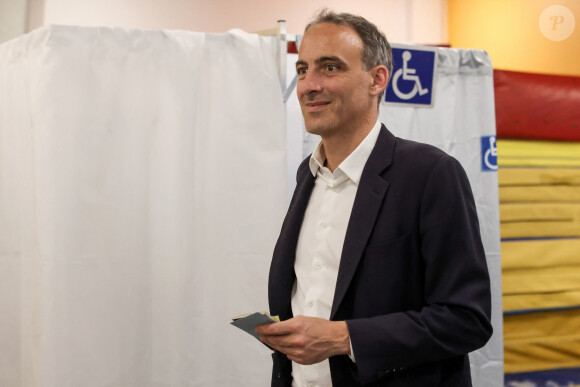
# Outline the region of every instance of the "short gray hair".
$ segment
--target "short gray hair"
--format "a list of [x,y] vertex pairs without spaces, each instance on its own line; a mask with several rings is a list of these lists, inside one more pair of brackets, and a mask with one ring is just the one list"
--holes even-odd
[[[378,65],[383,65],[387,68],[389,78],[391,77],[393,66],[393,59],[391,47],[385,35],[373,24],[364,18],[360,16],[347,13],[337,13],[328,9],[322,9],[306,27],[304,31],[306,33],[308,29],[316,25],[324,23],[330,23],[338,25],[345,25],[353,29],[359,36],[363,42],[362,61],[367,71]],[[379,105],[384,93],[384,89],[378,97]]]

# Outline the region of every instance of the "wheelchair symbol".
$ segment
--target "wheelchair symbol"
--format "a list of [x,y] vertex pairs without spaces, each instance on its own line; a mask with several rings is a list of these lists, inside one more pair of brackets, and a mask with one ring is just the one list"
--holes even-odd
[[[392,84],[394,93],[402,100],[408,100],[414,97],[417,93],[421,96],[428,93],[428,89],[422,88],[420,80],[418,75],[415,75],[417,69],[409,68],[407,62],[411,59],[412,55],[410,51],[404,51],[402,55],[403,61],[403,67],[396,71],[393,77]],[[398,83],[399,79],[402,75],[402,80],[408,81],[412,81],[416,83],[413,88],[409,93],[404,93],[399,90]]]
[[[483,160],[487,168],[491,170],[496,170],[498,169],[497,162],[497,153],[496,138],[495,136],[491,136],[490,138],[489,136],[489,144],[490,148],[485,151],[484,155]],[[494,157],[496,158],[496,162],[495,163],[490,161],[490,157]]]

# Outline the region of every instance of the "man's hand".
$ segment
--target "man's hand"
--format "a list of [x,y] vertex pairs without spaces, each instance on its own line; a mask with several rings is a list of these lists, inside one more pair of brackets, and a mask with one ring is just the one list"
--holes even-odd
[[256,331],[260,336],[260,340],[275,349],[287,355],[290,360],[304,365],[317,363],[335,355],[350,354],[350,342],[347,324],[343,321],[330,321],[319,318],[299,316],[279,323],[265,324],[257,327]]

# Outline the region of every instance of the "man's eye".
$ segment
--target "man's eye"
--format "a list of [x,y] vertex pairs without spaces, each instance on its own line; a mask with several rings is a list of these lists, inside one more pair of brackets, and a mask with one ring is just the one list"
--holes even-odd
[[297,68],[296,71],[298,75],[302,75],[306,74],[307,68],[303,67],[299,67],[301,68]]
[[329,65],[325,65],[326,72],[327,71],[332,72],[338,70],[338,67],[336,65],[330,64]]

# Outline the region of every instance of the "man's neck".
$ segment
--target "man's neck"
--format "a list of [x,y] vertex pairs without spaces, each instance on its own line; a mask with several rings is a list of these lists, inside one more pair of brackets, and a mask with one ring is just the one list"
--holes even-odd
[[373,121],[366,122],[357,129],[349,132],[343,132],[338,135],[330,137],[323,137],[322,140],[326,157],[325,165],[332,172],[354,151],[369,133],[375,125],[377,117],[375,117]]

